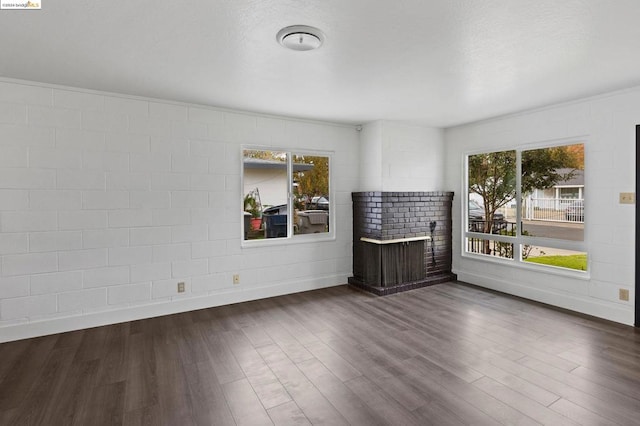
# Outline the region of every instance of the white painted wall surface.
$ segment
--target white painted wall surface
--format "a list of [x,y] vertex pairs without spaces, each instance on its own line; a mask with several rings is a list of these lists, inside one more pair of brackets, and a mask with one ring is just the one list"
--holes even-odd
[[[460,280],[626,324],[633,324],[635,228],[634,224],[635,206],[618,204],[618,193],[635,191],[635,126],[640,123],[640,88],[505,117],[452,128],[445,130],[446,154],[446,188],[455,192],[453,215],[453,268]],[[552,141],[585,141],[585,186],[586,190],[585,237],[588,248],[590,277],[580,279],[488,262],[461,256],[462,245],[461,228],[461,196],[463,189],[463,161],[466,153],[525,146]],[[618,301],[618,291],[622,288],[630,290],[630,302]]]
[[362,129],[360,157],[361,179],[360,187],[362,191],[442,191],[444,180],[444,135],[442,129],[429,128],[391,121],[381,121],[366,124]]
[[[352,127],[218,110],[206,107],[0,79],[0,342],[50,333],[178,312],[346,283],[351,271],[351,192],[358,189],[358,132]],[[333,150],[332,175],[336,209],[336,241],[241,248],[241,223],[242,190],[240,186],[241,144],[283,148]],[[186,282],[186,293],[177,294],[178,281]],[[232,285],[232,274],[240,274],[240,286]]]

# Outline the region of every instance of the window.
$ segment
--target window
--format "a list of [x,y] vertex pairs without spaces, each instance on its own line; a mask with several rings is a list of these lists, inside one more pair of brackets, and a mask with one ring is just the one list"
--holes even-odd
[[243,194],[242,223],[244,241],[273,240],[295,238],[317,238],[317,234],[331,237],[330,217],[332,212],[330,190],[330,156],[326,153],[255,149],[247,148],[243,150],[243,174],[242,178]]
[[523,149],[500,151],[468,155],[466,165],[465,237],[464,254],[488,257],[504,261],[579,271],[587,271],[587,256],[584,238],[585,203],[584,168],[584,143],[570,144],[533,149]]

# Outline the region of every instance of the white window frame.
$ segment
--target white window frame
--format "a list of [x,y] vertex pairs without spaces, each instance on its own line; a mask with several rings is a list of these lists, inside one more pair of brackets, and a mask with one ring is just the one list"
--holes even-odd
[[[577,241],[529,236],[522,235],[522,197],[521,188],[522,166],[522,153],[526,151],[570,145],[581,144],[585,145],[585,170],[587,169],[586,148],[588,140],[585,136],[575,139],[557,140],[540,143],[467,152],[463,154],[463,169],[461,215],[462,219],[461,246],[461,257],[469,258],[491,262],[548,273],[582,279],[590,279],[591,261],[588,249],[588,235],[586,221],[584,228],[584,236],[582,241]],[[516,236],[508,236],[469,231],[468,194],[468,169],[470,156],[504,151],[516,151],[516,221],[521,223],[516,227]],[[522,259],[522,245],[530,245],[582,252],[587,254],[587,271],[582,271],[528,262]],[[487,240],[509,243],[513,243],[513,258],[504,258],[467,251],[467,238]],[[588,210],[589,202],[585,199],[584,209]],[[585,222],[589,216],[585,214]]]
[[[278,147],[254,145],[242,145],[240,148],[240,213],[241,219],[239,228],[240,228],[241,247],[245,248],[304,243],[328,241],[334,241],[336,238],[336,230],[337,224],[335,219],[336,214],[333,178],[333,151],[314,150],[306,149],[297,149]],[[293,214],[287,214],[287,237],[270,238],[255,240],[244,240],[244,233],[244,150],[250,150],[280,152],[286,153],[287,157],[286,163],[287,165],[287,212],[293,212],[294,200],[294,194],[292,189],[293,183],[293,156],[297,155],[320,156],[328,158],[329,176],[329,232],[294,235],[294,231]]]

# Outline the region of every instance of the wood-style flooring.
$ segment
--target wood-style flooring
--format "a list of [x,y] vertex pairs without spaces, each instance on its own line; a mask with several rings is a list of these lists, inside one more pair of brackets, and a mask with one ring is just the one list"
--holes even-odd
[[0,424],[5,425],[344,425],[640,425],[640,334],[636,329],[573,314],[463,284],[447,283],[381,298],[362,293],[345,286],[2,344],[0,348]]

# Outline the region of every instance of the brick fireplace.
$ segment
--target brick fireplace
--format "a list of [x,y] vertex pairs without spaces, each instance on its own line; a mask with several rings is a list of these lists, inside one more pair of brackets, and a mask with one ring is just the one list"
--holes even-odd
[[457,279],[451,271],[451,209],[453,196],[453,192],[356,192],[352,194],[353,208],[353,277],[349,277],[349,284],[378,295],[385,295]]

